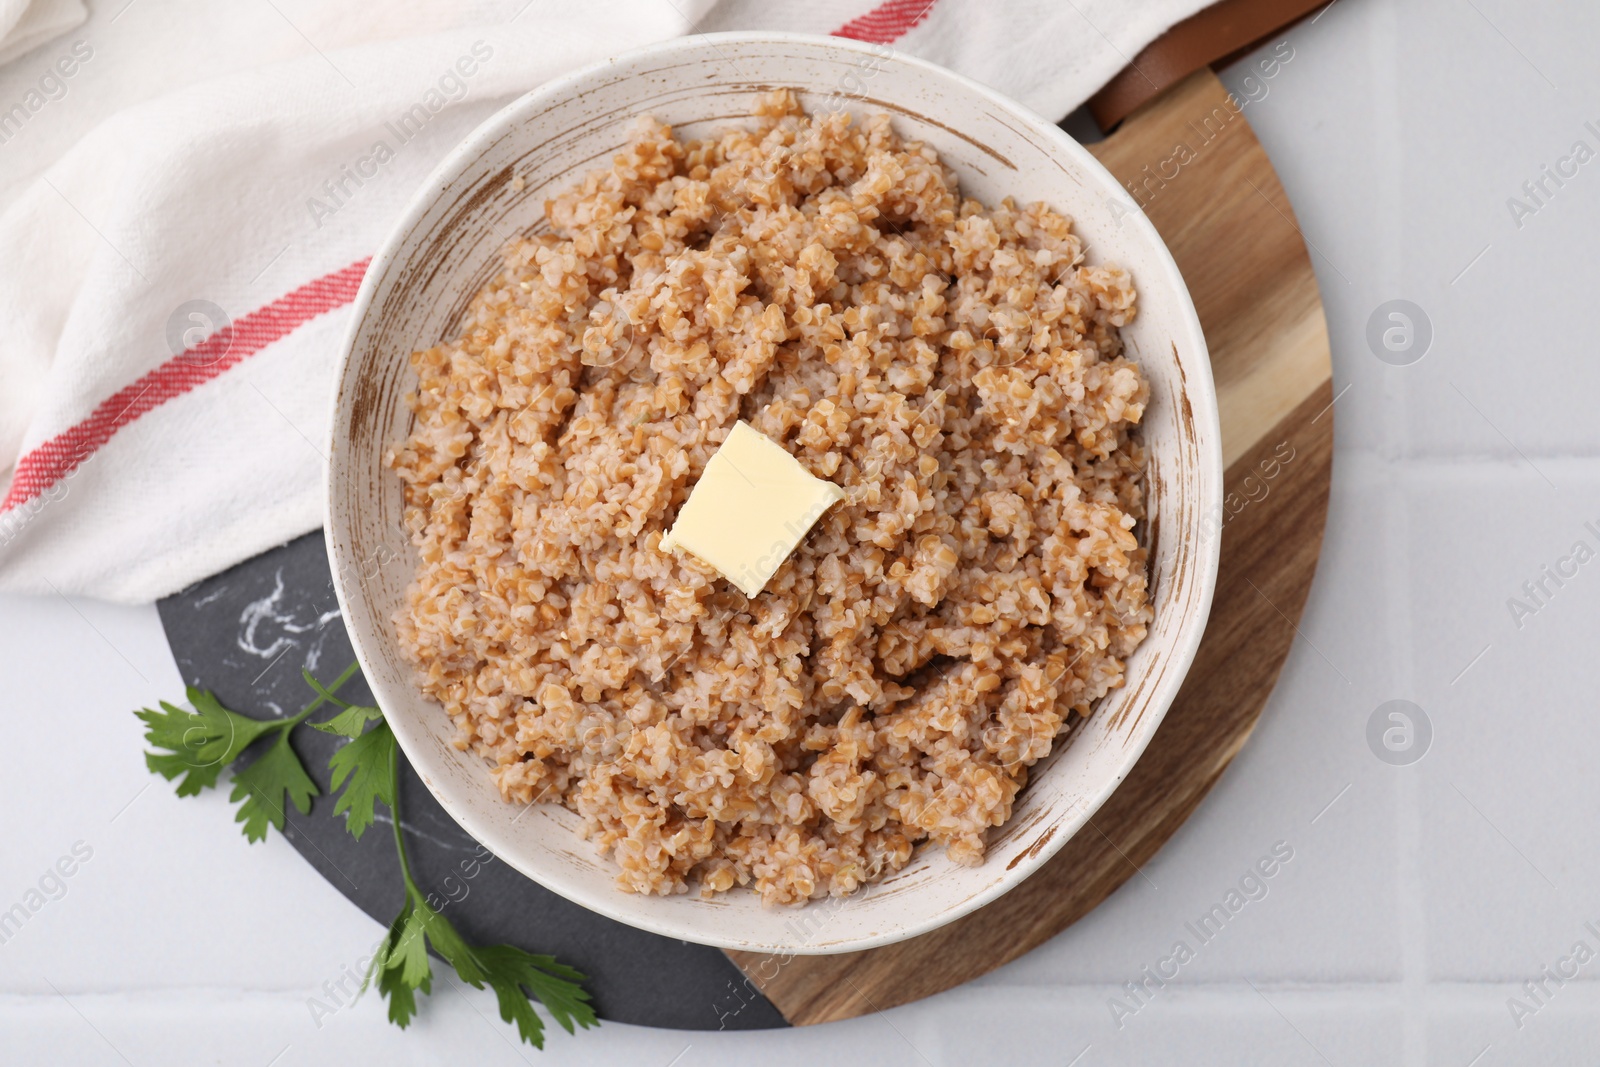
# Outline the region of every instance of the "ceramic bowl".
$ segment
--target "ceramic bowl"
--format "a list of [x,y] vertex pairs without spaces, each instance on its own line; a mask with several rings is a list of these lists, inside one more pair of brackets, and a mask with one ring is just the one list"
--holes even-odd
[[[1184,281],[1156,231],[1103,166],[1057,127],[975,82],[887,48],[834,39],[764,33],[692,36],[645,48],[574,73],[532,91],[486,121],[443,161],[408,207],[370,266],[356,302],[335,391],[325,530],[339,598],[362,668],[407,757],[447,811],[498,857],[544,886],[598,913],[666,936],[731,949],[814,954],[859,950],[918,935],[980,907],[1026,879],[1081,828],[1133,767],[1176,694],[1204,630],[1217,569],[1222,472],[1217,408],[1205,341]],[[887,110],[902,135],[929,143],[960,176],[963,192],[987,203],[1044,201],[1071,216],[1093,262],[1115,262],[1130,271],[1139,292],[1139,314],[1122,335],[1153,389],[1142,429],[1148,454],[1149,519],[1137,531],[1150,549],[1155,622],[1128,664],[1125,685],[1106,696],[1066,744],[1035,770],[1008,823],[991,832],[987,858],[979,867],[957,867],[936,847],[921,847],[904,869],[847,898],[774,908],[743,888],[706,900],[693,893],[662,898],[620,891],[612,862],[579,836],[580,817],[554,804],[523,810],[500,799],[482,759],[451,746],[455,728],[441,708],[423,697],[399,648],[394,622],[417,559],[401,526],[402,486],[381,462],[386,446],[407,436],[411,416],[402,398],[414,385],[408,354],[452,337],[467,301],[491,276],[510,235],[542,228],[544,201],[624,146],[638,116],[651,113],[690,138],[750,119],[758,93],[776,86],[795,88],[808,111],[844,105],[857,115]]]

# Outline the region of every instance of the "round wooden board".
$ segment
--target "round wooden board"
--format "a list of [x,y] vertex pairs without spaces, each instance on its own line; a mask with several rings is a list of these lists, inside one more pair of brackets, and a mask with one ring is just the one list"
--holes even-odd
[[1179,696],[1134,771],[1088,824],[1039,872],[995,903],[924,936],[883,948],[833,956],[776,958],[758,954],[728,953],[744,972],[752,999],[765,997],[795,1026],[840,1020],[917,1000],[976,978],[1040,945],[1094,908],[1147,861],[1192,813],[1251,733],[1294,641],[1318,560],[1331,480],[1333,427],[1330,355],[1322,307],[1308,252],[1283,189],[1262,147],[1214,74],[1198,72],[1128,119],[1115,134],[1090,148],[1130,190],[1164,237],[1187,282],[1205,329],[1219,396],[1227,488],[1219,578],[1205,638]]

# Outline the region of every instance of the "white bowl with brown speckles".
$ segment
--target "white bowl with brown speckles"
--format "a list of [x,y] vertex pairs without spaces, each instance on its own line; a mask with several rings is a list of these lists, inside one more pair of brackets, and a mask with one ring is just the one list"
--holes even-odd
[[[363,670],[407,756],[446,810],[496,855],[537,882],[596,912],[659,934],[729,949],[814,954],[862,950],[918,935],[978,908],[1025,880],[1084,825],[1133,767],[1178,691],[1204,630],[1217,570],[1222,471],[1217,405],[1204,337],[1182,277],[1156,231],[1100,163],[1055,126],[972,81],[885,48],[843,40],[774,34],[685,37],[621,56],[539,87],[489,119],[443,162],[411,203],[365,274],[337,381],[329,464],[326,533],[340,603]],[[1007,824],[991,832],[987,861],[976,867],[956,867],[939,848],[921,847],[905,868],[847,898],[793,907],[764,907],[754,893],[740,888],[714,898],[641,896],[618,889],[614,865],[579,835],[580,817],[554,804],[522,810],[501,800],[482,759],[452,747],[453,723],[416,686],[393,625],[416,559],[401,524],[402,486],[381,462],[386,446],[407,436],[411,416],[402,398],[413,385],[409,353],[450,338],[467,300],[491,277],[507,237],[540,224],[544,200],[626,144],[636,117],[650,112],[690,138],[748,118],[757,92],[776,86],[795,88],[809,111],[842,101],[855,113],[889,110],[901,134],[930,143],[959,175],[965,192],[987,202],[1042,200],[1071,216],[1093,262],[1116,262],[1131,272],[1139,294],[1139,315],[1122,333],[1153,389],[1144,424],[1151,517],[1137,531],[1150,547],[1155,615],[1148,637],[1128,663],[1127,679],[1034,774]]]

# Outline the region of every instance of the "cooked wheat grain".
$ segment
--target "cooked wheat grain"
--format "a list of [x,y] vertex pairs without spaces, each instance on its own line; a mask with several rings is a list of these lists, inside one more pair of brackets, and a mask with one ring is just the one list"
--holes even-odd
[[[805,116],[787,91],[763,99],[758,127],[682,144],[650,120],[612,162],[546,205],[551,233],[514,243],[499,274],[471,303],[457,341],[416,352],[415,430],[386,457],[405,485],[406,519],[421,562],[396,626],[426,693],[441,702],[509,801],[558,801],[582,815],[589,835],[615,858],[624,889],[662,893],[752,885],[769,904],[846,893],[907,863],[916,842],[932,840],[957,864],[981,863],[987,830],[1005,822],[1030,768],[1112,686],[1147,628],[1146,559],[1132,532],[1143,511],[1141,446],[1133,434],[1149,392],[1118,338],[1136,299],[1126,272],[1087,264],[1069,220],[1043,205],[986,207],[959,195],[955,178],[928,146],[898,138],[887,117]],[[659,550],[660,538],[728,429],[742,417],[846,493],[753,601],[696,559]]]

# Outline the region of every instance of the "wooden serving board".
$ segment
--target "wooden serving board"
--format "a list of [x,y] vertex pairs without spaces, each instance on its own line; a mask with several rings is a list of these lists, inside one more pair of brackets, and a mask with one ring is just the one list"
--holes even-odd
[[1133,772],[1090,821],[1042,870],[996,902],[929,934],[884,948],[835,956],[786,958],[780,967],[763,954],[729,953],[751,986],[795,1026],[840,1020],[920,999],[971,980],[1031,950],[1089,912],[1145,863],[1192,813],[1249,736],[1292,646],[1318,561],[1331,478],[1333,423],[1330,355],[1323,312],[1307,249],[1270,160],[1215,75],[1204,69],[1146,106],[1091,150],[1133,193],[1167,243],[1191,290],[1208,342],[1219,397],[1227,491],[1218,584],[1206,635],[1179,696]]

